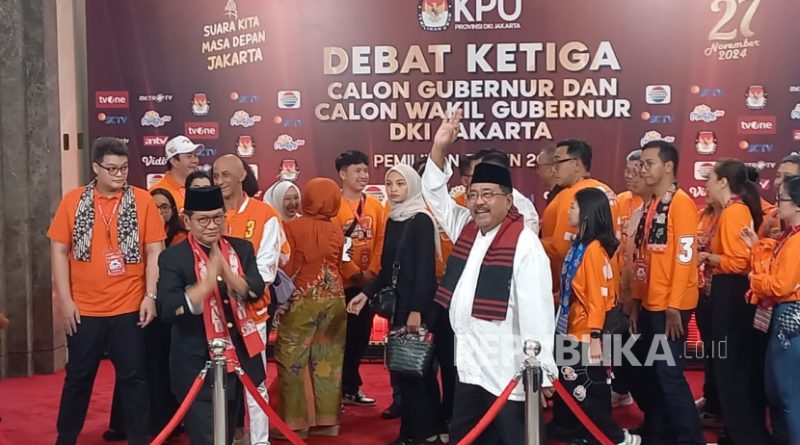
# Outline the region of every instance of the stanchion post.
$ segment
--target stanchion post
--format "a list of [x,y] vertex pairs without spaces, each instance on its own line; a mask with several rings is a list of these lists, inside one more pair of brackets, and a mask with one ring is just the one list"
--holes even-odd
[[226,445],[227,437],[227,421],[226,412],[227,404],[225,386],[225,377],[227,373],[227,361],[225,357],[224,352],[228,345],[227,341],[220,339],[213,339],[209,344],[210,355],[214,366],[214,378],[212,398],[213,410],[213,445]]
[[541,345],[538,341],[532,340],[526,340],[523,347],[523,351],[526,357],[523,368],[523,380],[526,394],[525,407],[526,424],[525,422],[526,445],[540,445],[544,444],[541,426],[542,422],[539,392],[543,381],[541,364],[538,357],[541,351]]

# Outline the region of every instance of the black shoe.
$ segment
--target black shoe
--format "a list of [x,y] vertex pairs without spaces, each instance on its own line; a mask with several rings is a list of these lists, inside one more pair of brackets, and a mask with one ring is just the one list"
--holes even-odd
[[376,406],[376,400],[368,397],[364,394],[359,391],[354,394],[343,394],[343,403],[346,405],[371,406]]
[[394,403],[380,414],[382,418],[388,420],[399,418],[401,416],[400,405],[395,403]]
[[126,434],[124,433],[109,429],[109,430],[105,431],[102,436],[105,441],[110,442],[121,442],[126,440],[127,438]]

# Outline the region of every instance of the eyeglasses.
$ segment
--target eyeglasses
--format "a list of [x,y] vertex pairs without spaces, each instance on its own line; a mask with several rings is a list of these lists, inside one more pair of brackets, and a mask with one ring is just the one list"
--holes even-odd
[[576,158],[573,158],[569,157],[571,158],[559,159],[554,159],[554,163],[552,164],[556,167],[554,168],[558,168],[564,163],[577,160]]
[[127,174],[129,170],[129,166],[125,165],[120,167],[115,166],[107,167],[99,163],[94,163],[108,172],[111,176],[117,176],[121,174],[123,175]]
[[166,212],[172,210],[172,206],[168,204],[165,203],[165,204],[158,205],[157,208],[162,212]]
[[649,159],[645,161],[639,163],[641,171],[647,170],[651,170],[656,164],[656,162],[652,160]]
[[785,202],[792,202],[794,201],[790,198],[783,198],[779,195],[777,195],[775,201],[776,199],[776,203]]
[[226,218],[224,214],[223,215],[191,217],[191,219],[195,221],[198,225],[204,228],[208,226],[212,220],[216,226],[220,226],[224,224]]
[[500,192],[484,191],[480,193],[476,192],[469,192],[467,195],[467,201],[472,202],[477,202],[478,196],[485,202],[493,200],[495,196],[502,195],[507,195],[506,193]]

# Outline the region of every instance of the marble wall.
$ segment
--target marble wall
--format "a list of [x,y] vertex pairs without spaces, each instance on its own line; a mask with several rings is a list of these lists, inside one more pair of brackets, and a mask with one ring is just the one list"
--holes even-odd
[[63,367],[65,359],[65,337],[62,329],[54,324],[54,313],[49,256],[49,244],[46,233],[52,215],[61,197],[61,179],[56,8],[56,0],[3,0],[0,4],[0,309],[11,321],[10,327],[0,334],[0,378],[52,372]]

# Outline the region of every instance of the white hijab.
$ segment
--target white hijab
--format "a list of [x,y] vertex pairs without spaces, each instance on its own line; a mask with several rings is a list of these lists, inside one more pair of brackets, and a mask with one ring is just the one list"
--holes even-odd
[[410,219],[420,212],[428,215],[434,224],[434,236],[436,255],[437,260],[442,258],[441,249],[441,243],[438,224],[433,216],[428,210],[422,194],[422,190],[421,177],[414,168],[406,164],[398,164],[387,171],[386,178],[392,172],[396,172],[402,176],[406,182],[408,190],[407,198],[401,202],[394,202],[389,199],[391,206],[389,214],[389,218],[395,221],[401,222]]
[[[285,212],[283,203],[285,196],[289,189],[294,188],[298,194],[298,198],[301,194],[299,188],[291,181],[282,180],[277,182],[270,186],[264,194],[263,200],[277,211],[279,212],[283,221],[287,221],[291,219]],[[301,207],[298,204],[298,215]]]

